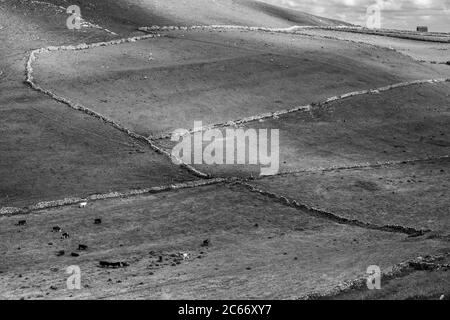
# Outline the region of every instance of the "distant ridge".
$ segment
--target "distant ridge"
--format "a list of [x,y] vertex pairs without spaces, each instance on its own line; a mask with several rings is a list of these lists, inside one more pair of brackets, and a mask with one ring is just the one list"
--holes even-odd
[[[124,0],[77,0],[73,2],[81,7],[82,14],[100,24],[108,26],[121,26],[125,28],[154,25],[209,25],[213,24],[228,25],[261,26],[279,28],[288,27],[296,25],[305,26],[324,26],[351,25],[344,22],[325,18],[292,9],[282,7],[255,0]],[[41,0],[60,6],[66,6],[67,2],[63,0]]]
[[337,20],[322,17],[314,15],[300,11],[292,9],[281,7],[258,0],[242,0],[243,4],[249,7],[264,13],[270,16],[277,17],[284,20],[300,26],[352,26],[352,24],[345,22]]

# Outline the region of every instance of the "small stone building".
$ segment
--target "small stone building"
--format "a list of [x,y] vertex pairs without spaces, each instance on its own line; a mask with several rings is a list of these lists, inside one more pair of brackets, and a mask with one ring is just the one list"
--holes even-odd
[[417,28],[417,32],[428,32],[428,27],[426,26],[418,26]]

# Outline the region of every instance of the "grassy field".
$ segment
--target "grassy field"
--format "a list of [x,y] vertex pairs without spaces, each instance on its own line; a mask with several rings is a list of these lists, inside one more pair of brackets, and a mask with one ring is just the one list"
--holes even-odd
[[[274,202],[270,198],[247,191],[244,187],[219,185],[144,196],[135,198],[98,201],[83,209],[74,206],[38,212],[27,217],[0,218],[0,230],[6,241],[1,244],[0,252],[2,256],[0,296],[7,298],[71,297],[78,298],[229,298],[252,298],[292,299],[312,291],[330,288],[342,281],[364,275],[368,266],[375,264],[387,269],[392,265],[421,254],[439,252],[446,247],[439,241],[421,238],[410,238],[404,234],[380,232],[331,222]],[[65,267],[78,264],[82,271],[83,290],[74,292],[65,288]],[[98,266],[101,260],[130,263],[128,267],[119,269],[103,269]],[[180,252],[190,253],[191,259],[179,262],[172,255]],[[70,234],[70,239],[61,240],[61,233],[51,232],[55,225]],[[24,218],[28,221],[26,226],[20,227],[13,225]],[[77,251],[79,244],[88,245],[87,251]],[[93,224],[96,218],[102,218],[102,225]],[[201,247],[206,238],[210,241],[209,247]],[[65,251],[65,256],[56,256],[61,249]],[[79,253],[80,257],[70,257],[72,252]]]
[[82,51],[64,51],[40,55],[35,66],[36,82],[43,87],[108,117],[141,134],[157,136],[178,128],[192,128],[195,120],[208,124],[219,123],[320,101],[332,96],[360,90],[376,88],[403,81],[442,77],[435,71],[392,51],[334,40],[314,39],[302,36],[233,31],[215,32],[182,32],[170,33],[168,38],[152,39],[140,42]]
[[[403,160],[446,156],[450,153],[449,110],[448,102],[450,85],[446,83],[432,85],[426,84],[394,89],[376,94],[369,94],[352,97],[322,105],[312,107],[311,111],[301,111],[259,121],[248,122],[239,127],[246,129],[278,129],[280,133],[280,148],[279,152],[280,172],[298,171],[334,167],[356,166]],[[259,167],[243,165],[195,165],[202,171],[221,176],[240,176],[259,175]],[[174,143],[166,139],[159,142],[170,150]]]
[[[152,190],[142,195],[90,201],[85,209],[71,204],[17,215],[0,215],[0,299],[112,299],[241,298],[298,299],[312,293],[335,299],[438,299],[449,295],[448,270],[425,271],[411,268],[384,280],[382,291],[367,291],[360,287],[347,291],[332,291],[338,286],[365,277],[368,265],[379,265],[387,275],[397,264],[419,257],[448,254],[449,200],[449,82],[414,85],[313,106],[308,112],[300,111],[243,124],[242,128],[280,129],[281,175],[248,181],[247,185],[237,179],[259,174],[257,166],[197,166],[211,175],[235,178],[223,183],[178,189],[170,186],[200,179],[141,141],[88,114],[73,109],[24,84],[26,63],[31,50],[43,47],[96,42],[138,35],[140,26],[161,25],[227,24],[287,27],[294,25],[334,25],[342,23],[251,1],[139,1],[73,0],[81,7],[84,19],[100,26],[73,31],[66,28],[65,0],[46,0],[49,4],[19,0],[0,1],[0,208],[29,206],[38,202],[103,193],[165,186],[165,192]],[[170,31],[160,38],[79,51],[62,51],[40,54],[33,64],[36,83],[62,97],[82,104],[137,133],[155,136],[153,143],[171,150],[171,143],[158,137],[176,128],[191,128],[195,119],[214,124],[321,101],[332,96],[408,81],[449,77],[450,67],[427,63],[447,61],[445,45],[386,38],[329,31],[310,30],[308,35],[281,34],[272,32],[210,31]],[[82,291],[68,291],[66,267],[77,264],[82,270]],[[100,268],[100,261],[125,263],[119,268]],[[343,40],[357,40],[367,43],[354,43]],[[435,263],[448,264],[443,258]],[[330,35],[341,39],[323,38]]]
[[450,166],[450,159],[446,159],[368,168],[335,170],[327,172],[320,171],[275,177],[268,177],[250,183],[255,186],[296,200],[334,213],[339,216],[380,225],[400,225],[418,229],[431,230],[448,235],[449,225],[448,217],[449,199],[448,189]]

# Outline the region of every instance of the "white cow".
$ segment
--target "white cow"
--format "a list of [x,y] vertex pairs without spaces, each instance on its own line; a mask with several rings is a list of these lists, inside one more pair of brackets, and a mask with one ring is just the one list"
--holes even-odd
[[87,206],[87,202],[82,202],[79,204],[79,208],[85,208]]

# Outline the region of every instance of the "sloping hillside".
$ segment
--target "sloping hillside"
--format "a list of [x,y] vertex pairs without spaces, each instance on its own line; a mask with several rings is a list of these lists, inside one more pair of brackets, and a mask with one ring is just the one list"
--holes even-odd
[[[406,299],[448,297],[449,218],[450,196],[450,78],[449,66],[421,62],[416,59],[447,61],[449,47],[401,41],[392,46],[389,41],[350,37],[333,30],[301,32],[268,32],[255,28],[151,28],[158,35],[141,33],[136,27],[155,25],[241,24],[274,27],[341,23],[251,0],[0,0],[0,233],[0,299],[220,299],[385,298]],[[186,167],[174,165],[166,151],[171,151],[169,135],[175,127],[190,128],[197,120],[223,131],[231,128],[279,130],[279,147],[278,175],[258,177],[261,168],[250,165],[195,164]],[[79,31],[66,28],[66,8],[74,3],[80,6],[85,24]],[[378,265],[383,275],[381,290],[366,292],[367,266]],[[68,290],[66,267],[77,265],[82,273],[80,290]]]
[[48,2],[65,7],[72,4],[76,4],[80,6],[83,15],[94,20],[98,23],[112,27],[133,27],[147,25],[163,25],[172,24],[183,25],[214,24],[231,24],[274,27],[285,27],[295,25],[341,25],[346,23],[315,16],[307,13],[279,7],[259,1],[251,0],[197,0],[193,1],[185,0],[119,0],[115,1],[105,0],[92,1],[88,0],[46,0]]

